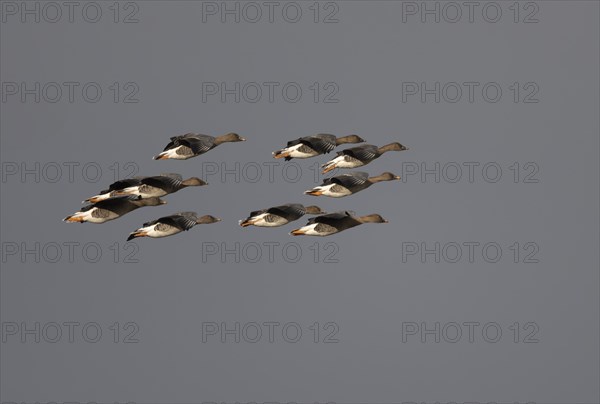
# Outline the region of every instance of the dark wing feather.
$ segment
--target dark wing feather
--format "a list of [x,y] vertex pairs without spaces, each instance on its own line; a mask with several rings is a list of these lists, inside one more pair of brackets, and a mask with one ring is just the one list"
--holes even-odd
[[263,210],[258,210],[250,212],[249,217],[253,217],[261,214],[266,212],[268,210],[266,209],[261,209]]
[[301,143],[303,138],[297,138],[299,139],[292,140],[287,142],[287,147],[289,147],[300,144]]
[[170,225],[179,229],[183,231],[187,231],[196,225],[196,221],[197,217],[194,213],[190,212],[181,213],[164,217],[157,220],[158,222]]
[[214,142],[215,138],[211,136],[200,134],[188,133],[183,135],[171,137],[169,143],[165,147],[163,151],[166,151],[182,145],[184,145],[191,148],[195,154],[201,154],[209,150],[214,146]]
[[174,148],[181,145],[181,140],[195,135],[192,133],[187,133],[187,134],[170,137],[170,141],[165,147],[162,151],[166,151]]
[[336,139],[335,135],[325,134],[319,134],[317,135],[304,137],[299,139],[301,143],[305,144],[310,147],[314,150],[320,153],[325,154],[330,152],[337,146]]
[[86,211],[91,209],[95,207],[102,209],[104,209],[120,214],[126,213],[139,207],[130,202],[141,199],[136,195],[127,195],[125,196],[120,196],[113,198],[103,200],[96,203],[87,205],[83,207],[80,211]]
[[335,183],[340,185],[348,189],[358,186],[364,185],[368,180],[368,173],[364,172],[354,172],[348,173],[330,178],[330,183]]
[[361,161],[369,161],[379,157],[378,148],[373,145],[365,145],[343,150],[343,154],[348,155],[357,159]]
[[117,181],[109,185],[109,188],[104,190],[100,191],[100,194],[108,193],[117,190],[121,190],[128,187],[133,186],[139,185],[141,182],[140,178],[127,178],[129,179],[125,179]]
[[182,145],[188,146],[196,155],[205,153],[211,149],[215,146],[215,138],[211,136],[205,135],[196,135],[178,139],[178,142]]
[[159,223],[162,218],[158,219],[143,223],[142,226],[142,227],[146,227]]
[[181,186],[183,179],[181,175],[177,174],[168,173],[157,176],[148,177],[142,180],[142,184],[150,185],[150,186],[163,189],[175,189]]
[[309,219],[308,224],[319,223],[329,224],[336,223],[347,218],[351,218],[354,216],[354,212],[350,211],[339,211],[341,212],[336,212],[319,216],[313,217]]
[[296,220],[302,216],[306,213],[304,206],[300,204],[286,204],[267,209],[267,212],[284,218],[290,221]]

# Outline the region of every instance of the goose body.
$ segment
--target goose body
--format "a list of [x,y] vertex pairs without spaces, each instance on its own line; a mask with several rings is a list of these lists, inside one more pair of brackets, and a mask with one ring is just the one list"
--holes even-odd
[[365,141],[357,135],[352,135],[340,137],[330,134],[317,134],[315,135],[303,137],[287,142],[287,147],[273,152],[274,158],[284,158],[287,162],[293,158],[304,159],[331,152],[337,145],[348,143],[360,143]]
[[127,239],[128,241],[139,237],[159,238],[166,237],[185,231],[189,230],[197,224],[205,224],[219,222],[221,219],[208,215],[200,217],[194,212],[181,212],[175,214],[163,217],[143,224],[142,227],[131,233],[130,234]]
[[354,212],[350,211],[343,211],[315,217],[310,219],[306,225],[298,229],[291,231],[290,234],[296,236],[302,235],[313,236],[328,236],[365,223],[387,223],[387,221],[377,214],[373,214],[364,216],[356,216]]
[[281,226],[298,219],[306,214],[319,214],[324,213],[318,206],[308,206],[306,207],[301,204],[295,204],[290,203],[251,212],[249,216],[246,219],[239,221],[240,226],[245,227],[253,225],[260,227],[276,227]]
[[154,157],[155,160],[169,159],[184,160],[203,154],[223,143],[244,141],[247,140],[237,134],[231,133],[216,137],[200,134],[188,133],[183,135],[171,137],[169,142],[161,153]]
[[346,149],[343,150],[337,153],[337,157],[322,165],[323,173],[326,173],[336,168],[354,168],[366,165],[378,158],[384,153],[388,151],[398,151],[407,150],[407,148],[399,143],[395,142],[381,147],[369,144]]
[[359,171],[343,174],[325,179],[321,185],[304,192],[306,194],[316,196],[325,196],[337,198],[346,196],[357,193],[369,187],[375,183],[382,181],[399,180],[400,177],[388,172],[382,173],[381,175],[373,177],[369,177],[369,174],[365,172],[357,172]]
[[118,181],[110,185],[108,189],[102,190],[99,194],[89,198],[84,201],[93,203],[118,196],[130,195],[139,196],[142,198],[159,197],[174,193],[181,189],[191,186],[202,186],[208,184],[195,176],[184,180],[181,175],[172,173],[167,173],[156,176],[144,177],[137,177]]
[[72,215],[66,217],[63,221],[70,222],[75,222],[82,223],[86,222],[98,224],[118,218],[142,206],[155,206],[167,203],[158,197],[142,199],[138,196],[121,196],[100,201],[96,203],[87,205],[83,207],[77,212]]

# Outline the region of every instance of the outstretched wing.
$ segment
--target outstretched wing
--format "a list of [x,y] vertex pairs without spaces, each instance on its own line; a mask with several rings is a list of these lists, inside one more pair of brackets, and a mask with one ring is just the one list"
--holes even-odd
[[329,134],[319,134],[315,135],[303,137],[293,140],[287,142],[287,147],[296,146],[294,145],[303,144],[320,153],[323,154],[331,152],[336,146],[336,136]]
[[348,189],[358,186],[364,185],[368,180],[368,173],[364,172],[353,172],[351,173],[343,174],[338,176],[332,177],[324,180],[324,184],[332,184],[330,183],[338,184]]
[[215,138],[211,136],[205,135],[196,135],[179,139],[180,144],[187,146],[192,150],[194,154],[201,154],[207,152],[215,146]]
[[378,156],[378,148],[373,145],[365,145],[343,150],[342,153],[349,156],[353,157],[361,161],[368,161],[372,160]]
[[187,231],[193,227],[197,224],[197,217],[195,213],[191,212],[184,212],[178,214],[172,215],[158,220],[159,222],[170,225],[179,229],[183,231]]
[[139,177],[133,177],[135,178],[130,178],[117,181],[109,185],[109,188],[104,190],[100,191],[100,194],[103,194],[118,190],[121,190],[128,187],[139,185],[141,182],[141,178]]
[[182,145],[189,147],[195,154],[201,154],[211,149],[214,145],[215,138],[211,136],[200,134],[189,133],[182,135],[169,138],[171,140],[164,149],[163,151],[166,151]]
[[299,204],[286,204],[267,209],[267,212],[287,219],[291,219],[298,218],[304,215],[306,211],[303,205]]
[[170,141],[165,147],[162,151],[166,151],[174,148],[181,145],[181,140],[195,136],[195,134],[191,133],[187,133],[187,134],[170,137]]
[[266,212],[268,210],[266,209],[260,209],[262,210],[258,210],[250,212],[249,217],[254,217],[261,214]]
[[355,215],[353,211],[342,211],[323,215],[314,217],[309,219],[308,224],[318,223],[322,223],[330,225],[337,223],[342,220],[346,220],[351,219]]
[[171,173],[167,173],[157,176],[153,176],[144,178],[141,182],[144,184],[149,185],[153,187],[164,189],[169,188],[176,188],[180,186],[183,180],[182,176],[179,174]]
[[330,134],[317,134],[317,135],[301,138],[302,143],[306,144],[313,149],[323,154],[331,152],[337,145],[335,136]]
[[80,211],[86,211],[96,207],[113,211],[122,207],[126,205],[132,201],[139,200],[141,196],[135,195],[125,195],[103,200],[92,204],[87,205],[81,208]]

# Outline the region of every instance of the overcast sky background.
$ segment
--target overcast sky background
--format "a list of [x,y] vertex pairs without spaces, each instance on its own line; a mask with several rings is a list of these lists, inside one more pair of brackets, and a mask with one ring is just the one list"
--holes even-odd
[[[103,255],[96,263],[86,262],[78,248],[71,264],[64,246],[59,262],[7,254],[1,266],[1,322],[32,323],[97,322],[104,332],[99,343],[84,342],[79,328],[74,341],[23,343],[14,334],[1,344],[1,401],[133,401],[139,403],[221,401],[343,402],[465,401],[598,403],[599,399],[599,113],[599,7],[596,1],[538,1],[537,24],[521,22],[533,9],[521,9],[517,24],[509,2],[497,2],[504,13],[497,23],[487,23],[476,9],[475,21],[421,23],[417,15],[402,23],[402,2],[338,1],[337,23],[313,23],[312,2],[298,2],[304,13],[298,23],[287,23],[277,8],[274,23],[220,22],[218,16],[203,18],[201,2],[137,1],[139,23],[114,23],[110,3],[100,3],[104,17],[96,24],[85,22],[77,9],[74,22],[24,22],[9,14],[1,25],[1,79],[3,83],[80,82],[74,101],[40,102],[3,92],[1,123],[2,198],[1,211],[3,249],[49,243],[97,242]],[[387,154],[361,170],[376,175],[389,170],[407,180],[378,184],[359,194],[342,199],[314,198],[301,193],[316,184],[313,169],[332,155],[294,161],[303,171],[297,182],[283,180],[285,164],[270,154],[291,139],[320,132],[342,135],[356,133],[376,146],[399,140],[411,150]],[[173,172],[206,178],[210,184],[165,197],[168,205],[144,208],[102,225],[61,223],[62,218],[80,208],[80,202],[114,181],[113,164],[118,163],[124,177],[128,161],[137,164],[139,176]],[[241,228],[236,222],[253,210],[289,202],[316,204],[328,211],[351,209],[359,214],[380,213],[390,223],[365,225],[328,238],[293,238],[286,233],[306,223],[306,217],[279,229]],[[144,222],[185,209],[224,219],[167,239],[137,239],[136,263],[124,263],[126,236]],[[269,322],[297,322],[304,332],[298,343],[285,342],[278,327],[274,343],[267,342],[266,327],[259,343],[220,343],[219,334],[202,343],[202,323]],[[498,343],[484,342],[479,328],[471,344],[465,331],[459,342],[422,343],[417,334],[402,342],[402,323],[497,322],[504,333]],[[469,242],[497,242],[503,249],[499,263],[485,263],[478,248],[471,264],[465,246],[459,263],[421,261],[419,254],[402,260],[402,243]],[[190,131],[215,135],[234,131],[249,141],[225,145],[188,161],[152,161],[172,136]],[[480,82],[473,102],[420,101],[418,94],[402,102],[402,82],[449,83]],[[220,102],[219,94],[203,99],[202,82],[279,82],[272,104],[265,93],[259,102]],[[473,184],[464,177],[456,183],[406,174],[407,163],[479,163]],[[16,163],[36,164],[78,162],[73,183],[63,174],[56,183],[6,173]],[[251,241],[262,245],[262,258],[256,263],[201,253],[211,247],[250,246]],[[264,167],[258,182],[206,174],[206,168],[225,163],[230,170],[239,162],[254,179],[253,167]],[[110,324],[136,322],[138,343],[114,343]],[[539,103],[513,102],[512,83],[537,83]],[[313,103],[313,82],[336,82],[338,103],[322,103],[326,88]],[[119,102],[128,91],[122,84],[136,82],[138,103],[113,102],[111,83],[120,82]],[[315,344],[310,325],[336,322],[338,343],[322,343],[329,330],[322,330]],[[97,104],[84,101],[79,90],[87,82],[97,82],[104,92]],[[287,82],[297,82],[304,92],[297,103],[286,102],[279,89]],[[495,104],[481,98],[482,85],[496,81],[504,92]],[[497,183],[483,181],[480,168],[493,161],[504,170]],[[286,262],[280,247],[293,240],[302,248],[299,262]],[[103,173],[96,184],[82,179],[81,169],[87,162],[99,165]],[[537,263],[523,263],[526,242],[538,244]],[[527,322],[538,324],[537,343],[524,343]],[[539,167],[535,183],[523,183],[528,161]],[[272,263],[267,258],[269,242],[279,242]],[[509,327],[517,321],[521,328],[517,344]],[[519,184],[514,182],[511,165],[520,162]],[[513,243],[521,245],[519,263],[513,263]],[[272,183],[265,164],[276,161]],[[322,262],[331,250],[338,263]],[[321,8],[320,21],[333,10]],[[120,20],[133,9],[121,9]],[[521,88],[519,102],[530,91]],[[113,243],[120,254],[115,264]]]

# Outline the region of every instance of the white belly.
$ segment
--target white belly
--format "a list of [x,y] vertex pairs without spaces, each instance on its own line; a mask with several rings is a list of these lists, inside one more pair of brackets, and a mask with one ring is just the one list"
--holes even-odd
[[325,236],[336,233],[338,231],[333,228],[330,231],[326,232],[319,232],[315,229],[318,225],[318,223],[314,223],[303,227],[298,230],[301,230],[305,235],[312,236]]
[[306,146],[302,144],[298,144],[285,149],[283,151],[288,152],[290,157],[303,159],[301,158],[307,158],[317,156],[319,153],[315,151],[314,150],[308,153],[304,152],[302,152],[298,149],[304,148]]
[[352,158],[353,159],[348,159],[344,158],[347,156],[340,156],[337,158],[333,160],[338,160],[336,163],[336,167],[341,168],[352,168],[359,167],[364,165],[362,161]]
[[93,208],[89,210],[84,212],[78,212],[73,216],[83,219],[83,221],[91,223],[103,223],[110,220],[117,219],[118,215],[112,212],[109,212],[109,216],[107,217],[95,217],[93,216],[93,212],[97,210],[99,208]]
[[276,227],[281,226],[288,223],[288,221],[282,218],[279,218],[274,221],[268,221],[267,222],[266,217],[271,214],[267,213],[265,213],[252,217],[251,220],[254,226],[263,227]]
[[137,230],[137,232],[139,232],[144,233],[147,237],[158,238],[170,236],[178,233],[182,231],[175,227],[170,227],[165,231],[159,231],[155,230],[156,224],[153,225],[145,227],[143,227]]
[[177,154],[177,151],[185,147],[187,147],[182,145],[175,148],[171,149],[170,149],[159,154],[159,156],[170,159],[185,160],[189,158],[193,157],[193,155]]
[[330,197],[335,197],[337,198],[346,196],[351,195],[351,192],[347,189],[343,187],[339,186],[337,187],[343,189],[339,192],[335,192],[331,190],[336,184],[330,184],[325,186],[320,186],[316,188],[321,190],[323,195]]

